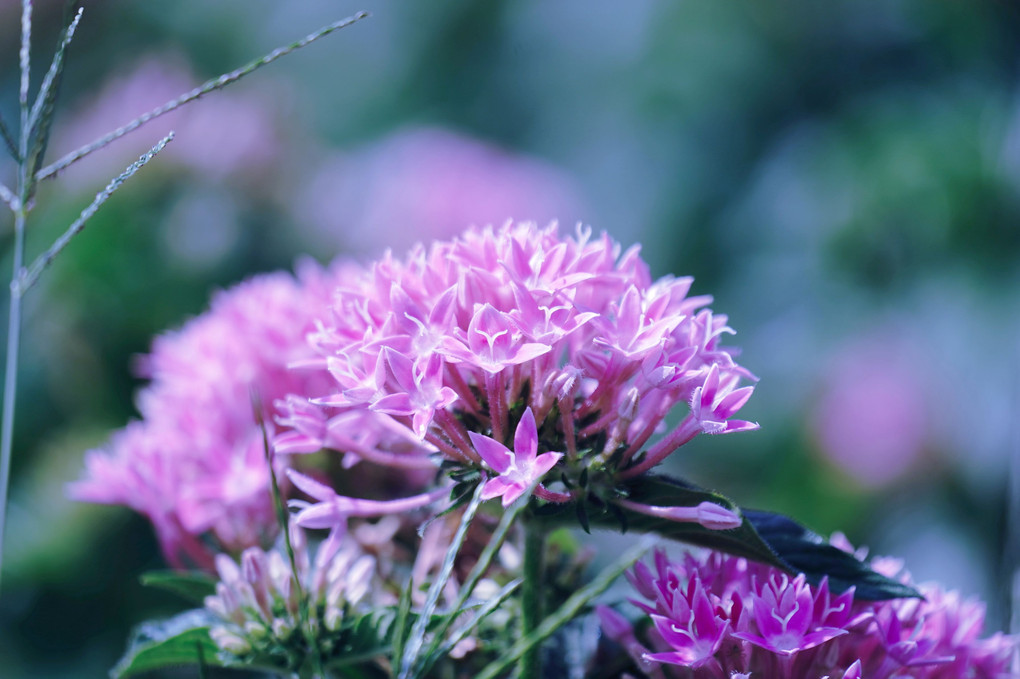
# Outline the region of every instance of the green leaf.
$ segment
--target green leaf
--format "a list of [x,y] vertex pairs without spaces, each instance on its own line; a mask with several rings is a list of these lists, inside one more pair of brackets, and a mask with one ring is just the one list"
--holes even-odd
[[209,629],[212,619],[206,611],[197,608],[164,621],[143,623],[135,632],[124,656],[111,672],[111,678],[120,679],[159,669],[184,665],[196,665],[201,661],[207,666],[227,667],[220,657],[218,648],[209,636]]
[[814,582],[820,581],[823,575],[828,577],[830,587],[835,591],[843,591],[855,586],[855,598],[867,600],[920,597],[919,592],[914,588],[884,576],[870,569],[867,564],[827,542],[822,538],[787,517],[773,513],[746,509],[743,513],[746,522],[754,526],[759,534],[796,571],[804,572]]
[[393,627],[392,640],[394,667],[394,675],[402,669],[402,661],[406,642],[412,622],[410,612],[412,601],[413,578],[409,578],[407,583],[402,590]]
[[349,668],[381,656],[389,656],[393,648],[392,644],[395,628],[396,610],[392,607],[357,616],[349,616],[344,619],[342,627],[342,641],[335,651],[336,658],[327,664],[332,669]]
[[[768,512],[740,509],[725,496],[670,477],[645,475],[630,482],[622,489],[631,501],[657,506],[696,506],[703,502],[712,502],[741,513],[745,520],[739,528],[722,531],[707,529],[699,524],[654,517],[621,508],[620,512],[596,509],[593,504],[587,504],[587,518],[592,527],[619,530],[621,512],[630,531],[656,533],[667,538],[740,556],[772,566],[793,574],[803,572],[811,583],[818,584],[823,577],[828,577],[831,589],[838,592],[856,586],[855,598],[873,600],[921,596],[915,589],[877,573],[855,557],[831,545],[820,536],[785,516]],[[561,512],[555,517],[542,516],[543,520],[564,522],[569,520],[569,514]]]
[[214,595],[216,580],[206,574],[197,572],[153,571],[141,575],[140,580],[143,585],[160,589],[176,594],[191,603],[202,605],[205,597]]
[[[654,532],[672,539],[725,552],[767,564],[791,572],[795,570],[757,532],[751,522],[745,520],[739,528],[723,531],[711,530],[696,523],[675,521],[649,516],[621,508],[629,530],[640,532]],[[737,512],[741,511],[735,504],[723,495],[669,477],[645,475],[626,485],[629,500],[655,506],[696,506],[704,502],[711,502]],[[605,527],[619,527],[618,514],[611,512],[602,512],[597,520],[592,516],[592,523]]]

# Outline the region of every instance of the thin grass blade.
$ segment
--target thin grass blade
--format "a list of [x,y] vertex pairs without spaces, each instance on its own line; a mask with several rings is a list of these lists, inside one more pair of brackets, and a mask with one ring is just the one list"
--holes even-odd
[[546,617],[540,625],[529,635],[519,640],[498,660],[491,663],[478,675],[477,679],[495,679],[514,666],[527,651],[549,638],[561,627],[573,619],[588,605],[608,588],[621,575],[655,544],[657,538],[653,536],[645,536],[636,546],[629,550],[617,561],[605,569],[590,583],[568,598],[557,611]]
[[54,260],[76,235],[81,232],[88,221],[119,187],[155,157],[175,137],[172,132],[110,182],[106,188],[97,195],[91,204],[82,211],[79,216],[53,244],[49,249],[37,257],[28,268],[18,274],[12,286],[12,294],[20,297],[36,283],[41,274]]
[[301,605],[302,622],[307,622],[307,602],[299,574],[296,556],[289,529],[289,517],[278,482],[273,463],[273,452],[265,425],[262,402],[258,394],[253,390],[251,394],[251,398],[255,421],[261,433],[265,458],[269,472],[271,484],[271,493],[276,516],[283,538],[293,578],[293,583]]
[[522,583],[523,579],[515,579],[502,588],[497,595],[475,610],[470,619],[455,629],[445,641],[438,638],[443,643],[431,646],[424,658],[421,673],[424,677],[438,660],[449,655],[457,645],[462,641],[489,615],[500,607],[519,587]]
[[28,177],[34,177],[46,150],[57,97],[64,67],[66,51],[71,42],[82,15],[84,8],[80,8],[74,14],[66,27],[49,68],[45,75],[38,94],[29,115],[28,124],[30,139],[29,153],[26,159]]
[[9,153],[16,162],[20,162],[20,155],[14,137],[4,121],[2,115],[0,115],[0,135]]
[[146,113],[121,127],[66,155],[37,173],[36,180],[42,180],[52,177],[75,162],[149,122],[209,93],[222,88],[263,67],[340,29],[351,25],[370,15],[363,11],[328,25],[291,44],[278,48],[238,69],[210,80],[196,88]]
[[32,28],[32,10],[33,6],[31,0],[22,0],[21,33],[21,43],[19,53],[20,78],[19,99],[21,118],[21,136],[23,144],[27,141],[29,108],[28,99],[30,80],[30,48]]
[[406,641],[408,637],[408,631],[407,627],[409,623],[412,594],[413,581],[410,577],[401,592],[401,596],[398,604],[397,615],[394,622],[392,646],[394,651],[392,656],[394,664],[393,673],[398,675],[402,670],[402,662]]
[[447,551],[439,573],[429,588],[424,606],[412,629],[404,651],[402,665],[398,679],[409,679],[414,671],[424,640],[428,625],[437,606],[442,592],[445,588],[452,572],[455,559],[460,550],[470,526],[482,502],[481,498],[484,484],[479,483],[471,500],[465,509],[452,542]]
[[[467,576],[463,585],[460,590],[452,612],[463,609],[478,583],[488,570],[494,558],[503,544],[511,527],[528,504],[518,503],[505,512],[474,566]],[[426,654],[429,658],[436,653],[445,635],[454,622],[454,616],[445,617],[435,631],[434,637]]]

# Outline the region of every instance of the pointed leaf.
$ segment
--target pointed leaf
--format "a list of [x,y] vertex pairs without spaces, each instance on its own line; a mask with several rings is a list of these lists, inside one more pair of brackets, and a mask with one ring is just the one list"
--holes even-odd
[[209,636],[209,629],[212,619],[205,610],[195,609],[181,614],[165,621],[144,623],[134,633],[128,649],[124,656],[111,672],[111,678],[121,679],[142,673],[169,667],[198,664],[201,660],[207,666],[226,666],[218,654],[219,649]]
[[392,642],[394,666],[393,671],[394,675],[402,669],[402,661],[406,642],[412,622],[410,612],[412,597],[413,580],[409,578],[407,583],[402,590],[393,627]]
[[378,611],[373,611],[363,615],[344,618],[342,629],[343,635],[340,644],[334,652],[335,659],[329,663],[330,669],[349,668],[381,656],[389,656],[392,652],[392,643],[395,629],[396,609],[391,607]]
[[[630,500],[656,506],[695,506],[707,501],[741,513],[745,520],[740,527],[729,530],[711,530],[696,523],[678,522],[621,508],[629,531],[653,532],[668,538],[740,556],[775,567],[790,573],[804,572],[809,581],[816,584],[828,575],[832,591],[843,591],[852,586],[856,587],[855,598],[874,600],[921,596],[915,589],[872,571],[867,564],[829,544],[821,537],[791,519],[774,513],[750,510],[742,511],[726,497],[683,481],[661,476],[646,475],[629,482],[625,488]],[[619,528],[619,515],[615,512],[597,509],[589,503],[586,511],[588,522],[594,527],[614,530]],[[541,517],[545,520],[562,523],[568,521],[569,514],[561,511],[558,515]]]
[[82,15],[82,8],[78,8],[67,24],[49,69],[45,76],[29,117],[30,145],[27,160],[29,177],[33,176],[40,165],[48,144],[51,125],[57,96],[62,78],[66,52]]
[[916,589],[877,573],[852,555],[828,543],[824,539],[787,517],[774,513],[752,510],[743,510],[745,520],[754,526],[758,533],[796,571],[804,572],[815,582],[820,581],[822,575],[828,576],[830,589],[839,593],[854,585],[856,599],[875,600],[916,597],[920,596]]

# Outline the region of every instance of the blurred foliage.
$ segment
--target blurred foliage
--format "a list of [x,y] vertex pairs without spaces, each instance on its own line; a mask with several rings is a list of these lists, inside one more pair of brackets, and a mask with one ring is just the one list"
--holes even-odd
[[[229,163],[227,151],[162,156],[123,189],[64,253],[29,300],[15,451],[15,483],[0,615],[0,662],[6,678],[102,676],[119,657],[133,623],[177,610],[171,596],[139,587],[137,575],[162,564],[147,524],[123,510],[80,506],[63,499],[61,487],[80,472],[82,452],[132,417],[132,356],[145,352],[152,336],[202,311],[211,293],[257,271],[291,266],[304,251],[324,262],[339,253],[304,225],[304,194],[323,158],[367,148],[409,125],[441,126],[553,164],[579,188],[579,213],[561,215],[566,226],[580,219],[628,244],[640,240],[656,274],[693,274],[696,293],[714,292],[716,311],[729,313],[747,364],[763,379],[743,415],[763,423],[760,433],[695,441],[681,471],[745,504],[788,513],[821,532],[839,529],[885,553],[902,553],[919,579],[934,577],[992,600],[993,619],[1005,617],[1006,472],[1016,433],[1020,275],[1020,6],[1008,1],[855,0],[736,3],[691,0],[683,3],[479,2],[443,0],[403,6],[368,2],[373,18],[268,68],[232,89],[199,101],[174,124],[184,126],[218,98],[245,97],[239,110],[265,116],[272,138],[241,142],[239,153],[264,150],[264,161]],[[197,83],[362,7],[352,3],[182,0],[168,4],[112,0],[89,4],[69,57],[50,160],[71,149],[62,133],[89,111],[102,91],[146,59],[184,64]],[[825,455],[814,428],[834,359],[868,336],[918,370],[928,429],[908,472],[880,486],[869,486]],[[89,159],[41,192],[29,239],[30,256],[45,247],[109,179],[171,127],[160,120],[118,142],[109,159]],[[0,0],[0,113],[16,121],[18,3]],[[56,33],[60,2],[37,1],[36,83]],[[210,141],[229,141],[243,123],[229,114],[208,132]],[[10,217],[0,215],[0,240],[8,246]],[[340,212],[343,185],[325,203]],[[0,161],[0,180],[9,181],[12,164]],[[144,109],[106,121],[113,128]]]

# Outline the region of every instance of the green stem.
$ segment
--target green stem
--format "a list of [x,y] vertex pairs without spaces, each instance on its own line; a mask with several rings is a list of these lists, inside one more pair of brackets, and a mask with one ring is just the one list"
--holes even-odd
[[[544,527],[534,522],[525,522],[524,568],[522,590],[522,639],[528,636],[538,628],[544,617],[542,607],[544,588],[546,533]],[[520,668],[520,679],[541,679],[541,644],[534,644],[523,656]]]
[[[2,421],[0,439],[0,574],[2,574],[9,480],[12,450],[18,363],[19,358],[21,319],[21,293],[15,291],[12,286],[9,309],[3,401]],[[15,238],[14,242],[12,282],[17,279],[23,267],[24,251],[24,239],[26,215],[25,206],[21,205],[15,214]]]
[[13,288],[24,267],[25,231],[32,181],[26,161],[30,132],[28,128],[29,109],[28,100],[32,5],[31,0],[22,0],[22,21],[21,48],[19,54],[20,76],[19,102],[21,126],[19,141],[18,183],[17,187],[18,199],[14,211],[14,240],[3,397],[2,418],[0,425],[0,574],[2,574],[3,551],[12,449],[21,323],[21,293]]

